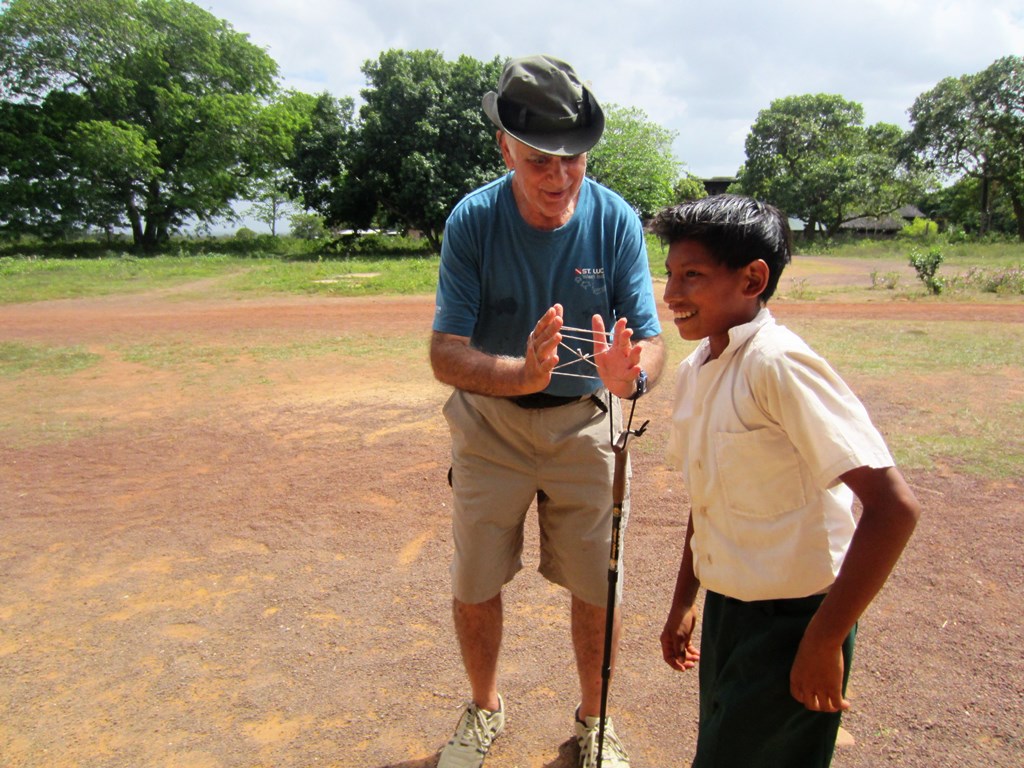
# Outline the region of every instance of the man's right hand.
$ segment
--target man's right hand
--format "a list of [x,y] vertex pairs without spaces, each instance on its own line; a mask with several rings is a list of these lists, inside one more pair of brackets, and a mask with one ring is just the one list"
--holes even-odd
[[522,383],[524,392],[528,393],[539,392],[546,388],[550,382],[552,372],[559,362],[558,347],[562,339],[560,331],[563,324],[563,307],[557,303],[547,311],[538,321],[528,339],[524,356],[523,379]]

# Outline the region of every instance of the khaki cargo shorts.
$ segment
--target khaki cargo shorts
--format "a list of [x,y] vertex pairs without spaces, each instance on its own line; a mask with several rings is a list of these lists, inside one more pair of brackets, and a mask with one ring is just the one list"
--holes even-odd
[[[453,594],[460,602],[475,604],[493,598],[523,566],[524,521],[533,501],[537,499],[540,550],[539,571],[550,582],[563,586],[584,602],[603,607],[607,602],[614,462],[611,440],[621,427],[618,402],[613,398],[614,428],[610,429],[608,415],[588,397],[570,404],[540,409],[523,408],[506,398],[489,397],[455,390],[443,409],[452,437],[453,536],[455,549],[451,569]],[[628,515],[629,464],[621,525],[623,533]],[[620,543],[619,591],[624,581]]]

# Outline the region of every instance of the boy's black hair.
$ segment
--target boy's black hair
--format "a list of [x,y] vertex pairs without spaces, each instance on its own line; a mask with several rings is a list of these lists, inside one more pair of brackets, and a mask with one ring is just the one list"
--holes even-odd
[[767,302],[774,293],[784,267],[791,260],[791,234],[787,217],[775,207],[746,196],[723,194],[684,203],[662,210],[650,223],[650,230],[670,245],[683,240],[691,240],[701,243],[717,261],[732,270],[739,269],[758,259],[763,259],[769,268],[768,282],[760,297],[762,303]]

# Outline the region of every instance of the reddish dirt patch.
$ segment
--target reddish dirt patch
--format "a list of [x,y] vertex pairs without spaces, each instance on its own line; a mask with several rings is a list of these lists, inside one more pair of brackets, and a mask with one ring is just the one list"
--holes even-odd
[[[447,433],[439,411],[447,392],[431,378],[424,348],[433,305],[429,298],[374,300],[177,301],[165,294],[0,307],[0,340],[84,346],[100,358],[76,375],[0,379],[0,730],[0,764],[9,768],[160,766],[183,768],[338,766],[426,768],[454,725],[466,690],[449,618]],[[910,476],[926,514],[899,569],[863,621],[851,687],[854,708],[843,724],[856,743],[837,750],[838,768],[1024,765],[1024,673],[1020,659],[1024,560],[1020,481],[987,484],[951,470]],[[651,430],[634,445],[634,511],[626,536],[626,631],[611,701],[618,728],[638,768],[687,765],[693,752],[697,677],[672,673],[660,660],[657,640],[672,588],[686,515],[686,489],[661,463],[669,390],[665,385],[643,401],[638,416],[652,419]],[[529,530],[526,570],[509,587],[502,675],[510,722],[487,762],[489,768],[574,766],[570,719],[576,700],[565,596],[536,575],[536,530]],[[853,305],[779,301],[776,315],[1024,321],[1024,306],[883,302]],[[411,333],[424,341],[386,361],[328,346],[341,338],[383,347]],[[889,403],[865,399],[883,423]],[[139,355],[156,350],[167,357],[156,363]]]

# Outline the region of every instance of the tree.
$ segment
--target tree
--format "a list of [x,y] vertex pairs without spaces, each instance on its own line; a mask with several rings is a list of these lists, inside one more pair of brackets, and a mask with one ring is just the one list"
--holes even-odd
[[[938,222],[940,226],[951,232],[962,232],[978,235],[982,233],[982,214],[979,202],[982,198],[982,180],[976,176],[964,175],[957,181],[930,192],[920,199],[916,205],[930,218]],[[990,181],[986,195],[989,202],[986,218],[988,230],[992,232],[1016,233],[1017,225],[1011,201],[998,181]]]
[[672,152],[672,143],[678,134],[651,121],[643,110],[610,104],[604,106],[606,121],[605,130],[601,140],[588,154],[588,175],[617,192],[644,218],[648,218],[674,200],[674,185],[679,181],[680,165]]
[[67,138],[74,174],[78,181],[77,189],[83,200],[82,217],[85,223],[109,230],[123,221],[126,201],[145,198],[147,183],[158,182],[163,174],[160,164],[160,154],[156,143],[148,139],[141,127],[124,121],[87,120],[76,123]]
[[683,203],[689,201],[702,199],[708,196],[707,190],[702,180],[691,173],[687,172],[677,180],[673,188],[673,203]]
[[501,174],[502,166],[493,131],[481,108],[482,95],[495,86],[504,65],[499,58],[484,63],[463,55],[449,63],[439,52],[390,50],[363,64],[368,86],[360,92],[364,102],[356,118],[352,99],[337,99],[325,93],[318,97],[309,126],[297,134],[290,166],[295,192],[301,194],[306,209],[320,214],[329,228],[365,229],[374,224],[419,230],[437,251],[448,212],[466,193]]
[[85,219],[86,198],[78,193],[77,183],[69,178],[66,169],[71,161],[66,147],[66,126],[85,116],[87,112],[83,101],[75,96],[55,91],[40,104],[0,102],[0,228],[12,234],[35,232],[47,238],[56,238],[82,225]]
[[249,194],[251,203],[247,210],[248,215],[270,227],[270,236],[277,237],[277,222],[293,213],[293,201],[288,192],[288,181],[286,172],[282,170],[271,176],[255,183]]
[[1024,102],[1024,56],[1008,56],[997,60],[985,70],[977,74],[946,78],[917,98],[910,110],[910,145],[931,167],[948,176],[968,176],[980,180],[981,232],[986,232],[990,224],[992,184],[997,181],[1011,202],[1017,223],[1018,236],[1024,241]]
[[836,95],[818,94],[786,97],[772,102],[769,108],[760,112],[746,140],[747,161],[740,173],[740,184],[745,192],[765,199],[805,222],[805,232],[810,237],[820,226],[833,237],[843,223],[862,216],[880,216],[890,213],[920,194],[924,180],[901,151],[903,133],[897,126],[882,124],[864,128],[862,106]]
[[[0,223],[24,227],[84,223],[106,226],[128,222],[137,245],[152,248],[190,217],[206,222],[230,212],[230,201],[245,194],[250,183],[273,165],[282,128],[265,111],[276,90],[277,65],[266,53],[224,22],[185,0],[5,0],[0,17],[0,90],[8,115],[41,106],[35,139],[51,145],[51,157],[60,168],[36,169],[13,162],[6,152],[1,158],[0,187],[31,185],[43,177],[52,196],[33,211],[24,206]],[[89,205],[63,209],[60,201],[70,191],[87,193]],[[48,122],[60,118],[59,135],[55,135]],[[75,103],[73,110],[51,108],[57,103]],[[10,149],[10,135],[0,147]]]
[[291,235],[296,238],[304,240],[316,240],[327,236],[328,232],[324,224],[323,218],[319,214],[298,212],[291,215],[290,220]]
[[358,135],[350,149],[344,183],[364,198],[374,200],[382,223],[402,226],[420,231],[437,251],[444,225],[451,208],[468,192],[501,174],[503,168],[494,137],[495,131],[482,112],[481,101],[483,94],[495,87],[504,65],[500,57],[484,63],[464,55],[449,63],[436,51],[410,51],[390,50],[362,66],[369,86],[360,92],[363,99]]
[[294,144],[297,136],[310,127],[317,102],[316,97],[296,91],[289,91],[284,97],[269,105],[260,113],[258,124],[262,139],[265,162],[254,174],[249,185],[247,195],[251,203],[248,213],[269,226],[272,236],[276,236],[277,222],[292,212],[297,192],[288,166],[294,155]]
[[294,198],[301,199],[305,210],[315,212],[327,227],[340,228],[365,229],[370,226],[377,209],[377,201],[372,192],[350,174],[354,146],[359,134],[354,114],[354,102],[350,97],[336,98],[325,92],[317,96],[306,125],[296,133],[293,144],[293,152],[287,164],[291,177],[290,192]]

